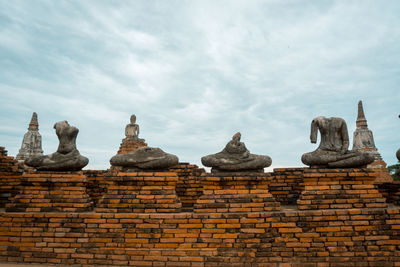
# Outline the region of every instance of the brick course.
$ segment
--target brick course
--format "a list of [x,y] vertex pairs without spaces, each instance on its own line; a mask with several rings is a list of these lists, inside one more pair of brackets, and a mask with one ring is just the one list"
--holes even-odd
[[178,181],[176,187],[176,192],[182,203],[182,211],[193,211],[193,205],[202,194],[203,190],[200,178],[203,173],[205,173],[204,169],[192,164],[186,163],[181,163],[178,165],[170,168],[170,171],[176,172],[178,176]]
[[303,180],[305,188],[302,192],[298,201],[298,208],[302,210],[313,209],[340,209],[363,208],[386,208],[387,204],[385,199],[373,183],[376,178],[376,173],[367,169],[323,169],[311,168],[304,171],[304,176]]
[[278,202],[279,202],[283,205],[296,205],[297,200],[304,189],[303,176],[304,170],[309,168],[275,168],[271,174],[269,181],[268,188],[270,192]]
[[104,177],[107,182],[105,195],[100,199],[96,209],[97,212],[142,212],[146,213],[165,212],[180,212],[182,205],[176,193],[175,188],[179,177],[173,172],[123,172],[113,173],[111,172]]
[[268,191],[268,184],[269,174],[265,173],[245,173],[236,175],[231,173],[210,174],[206,173],[200,177],[203,188],[203,193],[194,206],[194,212],[225,212],[234,213],[238,212],[271,211],[275,211],[280,209],[280,205]]
[[93,203],[86,192],[87,178],[82,171],[76,172],[44,172],[24,173],[20,178],[19,192],[9,200],[11,202],[6,204],[6,211],[11,212],[49,212],[53,211],[70,212],[79,212],[92,210],[93,206]]
[[143,142],[145,141],[133,140],[129,138],[124,138],[122,141],[122,142],[118,151],[118,154],[124,154],[135,151],[136,150],[139,148],[143,147],[147,147],[147,143]]

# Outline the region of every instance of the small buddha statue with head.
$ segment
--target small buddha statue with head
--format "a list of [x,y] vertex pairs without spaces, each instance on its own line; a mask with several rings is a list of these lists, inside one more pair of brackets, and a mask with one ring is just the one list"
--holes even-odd
[[139,126],[140,125],[136,124],[136,117],[133,113],[130,118],[130,123],[126,125],[125,132],[126,138],[133,140],[138,140],[139,132]]

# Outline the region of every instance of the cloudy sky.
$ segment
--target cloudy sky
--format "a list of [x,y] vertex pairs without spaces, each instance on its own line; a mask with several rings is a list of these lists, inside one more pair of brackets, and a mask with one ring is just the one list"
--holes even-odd
[[10,155],[16,156],[33,111],[37,111],[45,155],[57,150],[58,140],[52,127],[55,122],[65,120],[80,129],[77,144],[81,154],[91,159],[87,169],[105,169],[109,167],[109,160],[118,150],[131,114],[136,114],[141,130],[141,136],[149,145],[177,155],[181,161],[201,165],[200,157],[220,151],[237,131],[242,132],[242,140],[253,154],[268,154],[273,160],[273,167],[288,166],[302,166],[301,155],[317,148],[309,140],[311,119],[319,115],[341,117],[346,119],[351,137],[355,127],[358,101],[362,98],[369,127],[373,131],[376,145],[387,164],[396,163],[395,152],[400,146],[400,114],[400,1],[347,1],[298,1],[258,0],[226,1],[219,0],[157,1],[18,1],[0,0],[0,146],[5,146]]

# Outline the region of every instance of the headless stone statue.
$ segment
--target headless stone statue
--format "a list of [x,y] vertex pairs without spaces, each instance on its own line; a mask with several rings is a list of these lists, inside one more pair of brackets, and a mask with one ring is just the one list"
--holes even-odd
[[314,118],[311,124],[311,136],[310,134],[311,143],[316,143],[318,131],[319,129],[321,136],[321,141],[319,146],[315,151],[303,154],[302,159],[301,157],[303,163],[310,166],[317,166],[338,168],[347,167],[357,167],[364,166],[374,161],[374,156],[368,153],[361,151],[348,151],[349,143],[349,137],[346,122],[341,118],[327,118],[320,116],[321,117]]
[[202,164],[208,167],[212,167],[212,172],[227,171],[263,171],[263,168],[267,167],[271,165],[272,161],[270,157],[265,155],[259,155],[251,154],[247,149],[244,143],[240,141],[241,135],[238,131],[232,138],[221,152],[214,154],[208,155],[201,158]]
[[140,125],[136,124],[136,117],[135,115],[131,115],[130,120],[130,124],[126,125],[125,132],[126,137],[127,139],[136,140],[140,140],[138,139],[139,133],[139,126]]
[[177,165],[179,161],[177,156],[167,153],[159,148],[143,147],[131,152],[124,154],[118,154],[114,156],[110,159],[111,166],[118,166],[125,167],[129,169],[144,169],[151,170],[166,169],[172,166]]
[[60,121],[55,124],[54,127],[59,140],[59,144],[57,152],[49,155],[32,157],[26,160],[25,159],[25,164],[32,167],[36,168],[38,170],[65,171],[73,171],[80,170],[88,164],[88,159],[80,154],[76,147],[76,141],[77,135],[79,131],[76,127],[69,125],[67,121]]

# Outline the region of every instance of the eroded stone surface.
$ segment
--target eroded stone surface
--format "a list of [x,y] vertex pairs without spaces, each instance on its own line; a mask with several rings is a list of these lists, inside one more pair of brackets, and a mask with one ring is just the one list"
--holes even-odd
[[41,136],[38,131],[39,127],[38,121],[37,118],[37,113],[33,112],[31,120],[28,128],[28,132],[24,135],[21,147],[17,156],[16,159],[19,160],[23,161],[23,160],[33,156],[39,156],[43,155],[42,144],[42,140]]
[[80,154],[76,147],[76,139],[79,131],[78,128],[69,125],[67,121],[60,121],[55,124],[54,127],[59,140],[59,146],[57,152],[49,155],[31,157],[24,161],[26,165],[36,168],[38,170],[67,171],[71,171],[80,170],[89,163],[88,159]]
[[143,147],[139,148],[133,152],[122,154],[118,154],[112,157],[110,160],[111,165],[131,168],[148,169],[154,170],[161,169],[166,169],[172,166],[177,165],[179,161],[177,156],[165,152],[159,148]]
[[130,123],[126,125],[125,130],[126,139],[131,140],[144,142],[144,139],[139,139],[139,129],[140,129],[138,124],[136,124],[136,117],[133,113],[130,118]]
[[212,167],[212,171],[262,171],[266,167],[270,166],[272,162],[271,157],[264,155],[259,155],[251,154],[247,149],[244,143],[240,141],[241,135],[238,131],[232,138],[221,152],[214,154],[208,155],[201,158],[202,164],[208,167]]
[[361,99],[358,104],[358,114],[356,124],[356,129],[353,135],[353,149],[351,150],[358,151],[366,151],[374,156],[375,160],[382,160],[382,159],[375,145],[372,131],[368,128],[367,121],[365,117],[363,107]]
[[372,155],[362,151],[348,151],[349,139],[346,122],[341,118],[331,117],[333,118],[328,118],[321,116],[313,119],[311,126],[311,136],[310,134],[311,143],[316,143],[317,139],[318,129],[321,135],[321,141],[319,146],[315,151],[303,154],[302,159],[301,157],[303,163],[310,166],[323,166],[335,168],[352,167],[364,166],[374,161],[374,157]]

